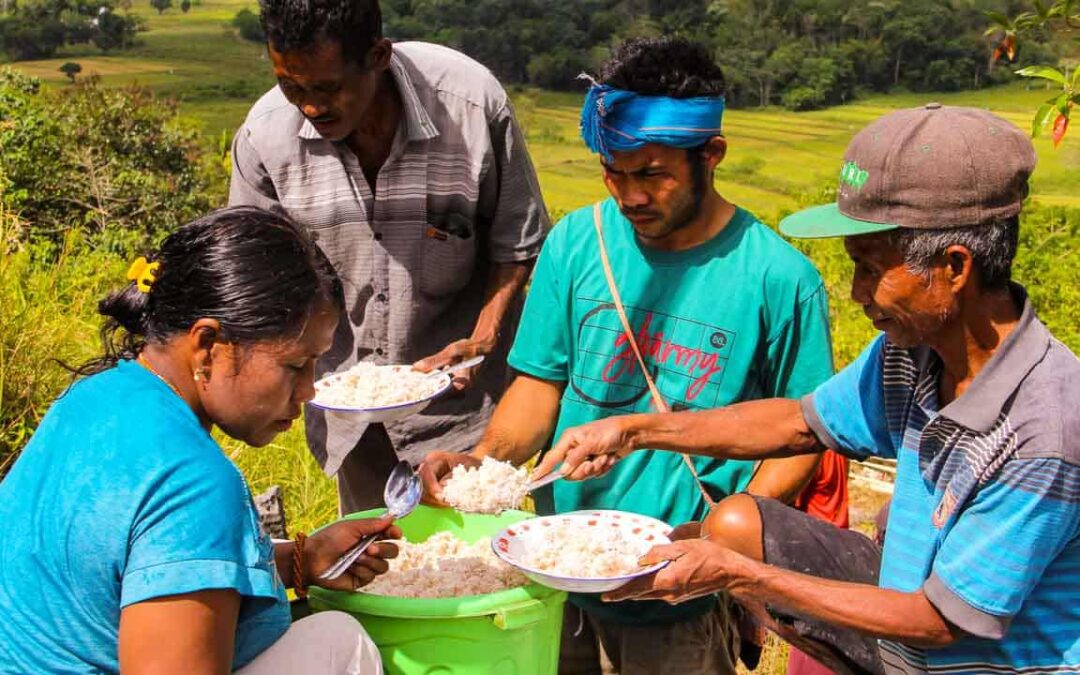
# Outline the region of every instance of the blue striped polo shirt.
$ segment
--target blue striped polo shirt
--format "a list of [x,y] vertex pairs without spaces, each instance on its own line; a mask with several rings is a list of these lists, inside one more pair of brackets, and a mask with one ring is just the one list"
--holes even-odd
[[802,400],[807,421],[822,441],[858,459],[874,455],[899,461],[883,554],[880,586],[904,592],[922,591],[947,620],[966,634],[946,648],[924,649],[882,640],[879,648],[888,673],[1009,673],[1080,672],[1080,361],[1040,323],[1022,288],[1013,286],[1014,296],[1024,305],[1020,321],[963,394],[942,408],[936,395],[943,363],[930,348],[901,349],[880,335],[856,361]]

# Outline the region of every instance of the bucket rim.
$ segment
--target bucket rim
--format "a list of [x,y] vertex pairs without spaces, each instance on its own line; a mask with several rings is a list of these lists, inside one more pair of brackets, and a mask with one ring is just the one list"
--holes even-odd
[[358,614],[407,619],[448,619],[493,616],[504,610],[532,602],[544,603],[557,600],[564,592],[531,582],[526,585],[489,594],[448,598],[404,598],[325,589],[313,587],[309,590],[309,597],[327,608]]

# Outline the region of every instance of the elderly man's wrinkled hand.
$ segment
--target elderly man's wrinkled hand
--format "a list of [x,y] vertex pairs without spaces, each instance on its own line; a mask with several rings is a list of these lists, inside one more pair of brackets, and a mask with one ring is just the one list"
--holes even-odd
[[468,468],[480,467],[481,459],[469,454],[436,451],[428,454],[418,468],[418,474],[421,479],[423,487],[422,503],[437,507],[448,507],[443,498],[443,485],[452,473],[454,467],[462,465]]
[[[453,342],[437,353],[419,360],[412,365],[413,369],[423,372],[428,372],[441,368],[452,366],[477,356],[487,356],[494,348],[494,342],[483,340],[464,339]],[[484,365],[480,364],[472,368],[453,374],[452,385],[456,391],[462,391],[472,386],[475,376]]]
[[534,481],[548,474],[562,463],[561,471],[568,480],[581,480],[602,476],[612,469],[618,461],[634,450],[619,417],[611,417],[567,430],[551,450],[547,452],[532,474]]
[[683,539],[670,544],[653,547],[641,560],[641,565],[652,565],[666,560],[671,561],[668,565],[654,574],[632,580],[627,584],[604,595],[604,601],[637,600],[662,600],[672,604],[684,602],[727,589],[748,576],[749,559],[717,543],[704,539]]

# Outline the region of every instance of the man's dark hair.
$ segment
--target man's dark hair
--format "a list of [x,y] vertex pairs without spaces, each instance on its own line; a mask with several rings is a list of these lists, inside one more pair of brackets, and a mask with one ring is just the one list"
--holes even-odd
[[[649,96],[664,96],[672,98],[691,98],[705,96],[724,96],[726,89],[725,76],[704,45],[679,37],[638,37],[628,39],[615,47],[609,60],[601,67],[598,82],[615,88]],[[700,203],[710,179],[705,170],[702,152],[704,145],[686,149],[691,168],[695,199]]]
[[378,0],[259,0],[261,22],[269,44],[279,53],[307,48],[323,41],[334,41],[340,44],[343,57],[347,62],[363,65],[365,56],[378,39],[382,39],[382,18]]
[[664,96],[675,98],[690,98],[704,96],[724,96],[726,85],[723,73],[704,45],[678,37],[630,38],[615,47],[610,58],[601,68],[599,78],[601,84],[643,95]]

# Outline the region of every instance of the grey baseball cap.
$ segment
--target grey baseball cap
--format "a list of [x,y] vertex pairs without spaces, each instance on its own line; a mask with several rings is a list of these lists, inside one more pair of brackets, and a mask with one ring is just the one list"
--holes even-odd
[[856,134],[845,151],[836,203],[804,209],[780,221],[780,231],[796,239],[857,235],[899,228],[943,228],[979,225],[1018,215],[1028,191],[1028,181],[1037,160],[1030,138],[1011,123],[985,110],[931,103],[919,108],[900,110],[881,117]]

